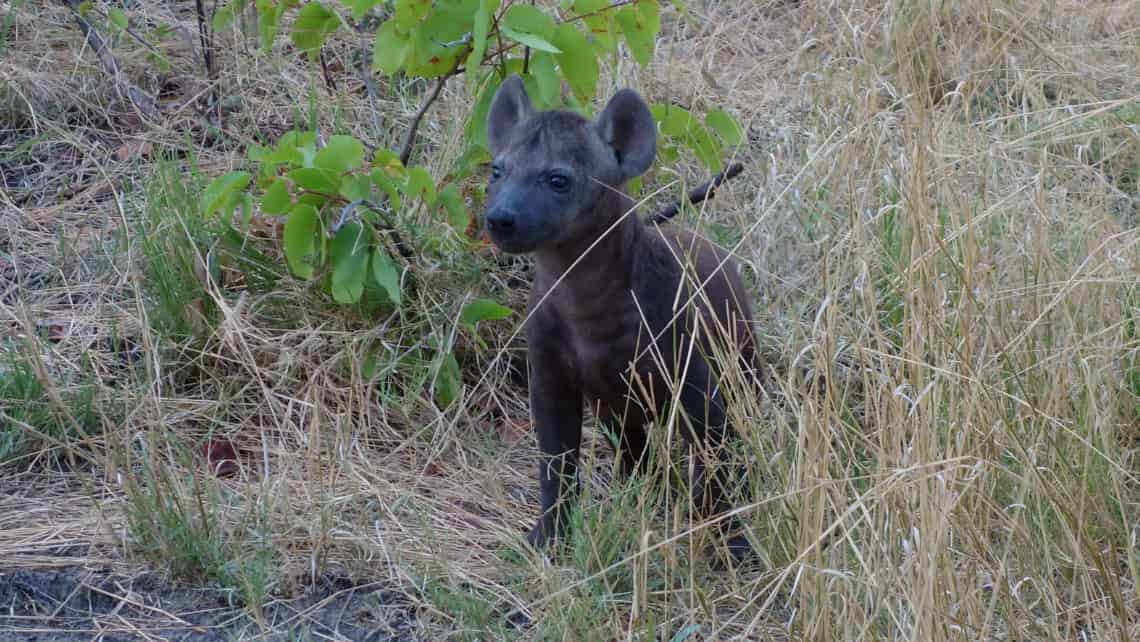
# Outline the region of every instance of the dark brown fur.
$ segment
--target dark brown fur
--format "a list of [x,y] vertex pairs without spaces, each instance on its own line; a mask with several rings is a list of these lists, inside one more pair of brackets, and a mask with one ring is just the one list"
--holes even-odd
[[[709,355],[738,350],[745,367],[752,368],[754,351],[750,309],[734,263],[710,243],[689,233],[648,225],[629,212],[635,204],[621,189],[625,181],[645,170],[655,151],[655,129],[644,103],[630,91],[619,93],[596,122],[565,112],[533,112],[518,79],[510,79],[497,95],[488,123],[497,173],[488,190],[488,227],[493,240],[507,251],[534,253],[537,272],[529,303],[533,313],[527,329],[532,413],[543,458],[539,473],[543,512],[529,539],[541,546],[566,526],[561,500],[577,491],[577,462],[584,402],[619,432],[622,469],[629,473],[645,465],[646,425],[662,416],[675,396],[671,382],[684,378],[677,395],[684,411],[685,437],[723,459],[723,440],[727,431],[723,396],[717,389],[718,374],[710,366]],[[705,490],[703,466],[698,464],[694,490],[707,513],[727,509],[722,478]],[[729,543],[737,557],[749,548],[740,535]],[[557,173],[568,181],[570,188],[551,178]]]

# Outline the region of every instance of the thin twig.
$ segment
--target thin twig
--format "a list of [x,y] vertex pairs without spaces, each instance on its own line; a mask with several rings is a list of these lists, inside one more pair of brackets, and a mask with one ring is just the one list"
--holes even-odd
[[[148,41],[136,30],[128,25],[122,30],[137,42],[146,48],[154,54],[158,55],[162,55],[159,49]],[[110,14],[96,7],[92,6],[88,10],[94,13],[105,19],[110,19]]]
[[414,146],[416,134],[420,123],[424,115],[440,94],[447,80],[451,74],[450,73],[440,77],[434,89],[424,102],[423,102],[410,123],[408,131],[399,157],[402,165],[407,166],[411,156]]
[[[638,0],[612,0],[612,4],[606,5],[596,10],[584,13],[566,17],[558,22],[557,26],[564,24],[570,24],[597,15],[601,15],[618,9],[624,6],[632,4]],[[496,20],[492,26],[492,31],[498,38],[499,48],[485,55],[483,59],[494,59],[514,50],[523,45],[517,42],[513,42],[503,45],[501,34],[498,29],[498,21]]]
[[332,75],[324,49],[323,48],[319,50],[318,57],[323,76],[326,86],[330,93],[336,93],[336,83]]
[[[523,75],[526,76],[529,72],[529,66],[531,55],[531,48],[528,46],[524,46],[523,67]],[[534,0],[530,0],[529,4],[533,7],[536,4]]]
[[208,79],[212,82],[216,80],[216,68],[214,62],[214,54],[212,24],[206,13],[204,4],[204,0],[196,0],[195,7],[198,24],[199,37],[203,60],[207,73]]
[[80,13],[78,0],[59,0],[70,9],[77,24],[85,36],[88,44],[96,54],[104,70],[111,78],[117,90],[126,96],[133,106],[146,118],[157,118],[159,113],[154,98],[144,91],[130,83],[125,76],[102,36],[98,32]]
[[204,0],[196,0],[195,6],[202,57],[209,83],[208,108],[213,116],[213,124],[221,123],[221,106],[217,96],[217,70],[216,66],[212,26],[212,20],[208,19],[205,7]]
[[[690,191],[687,196],[687,202],[693,206],[703,201],[714,197],[717,190],[725,181],[735,177],[743,171],[743,165],[738,162],[730,165],[723,171],[704,184]],[[684,206],[684,203],[678,203],[667,207],[659,211],[649,218],[650,222],[660,224],[666,222],[678,214]]]

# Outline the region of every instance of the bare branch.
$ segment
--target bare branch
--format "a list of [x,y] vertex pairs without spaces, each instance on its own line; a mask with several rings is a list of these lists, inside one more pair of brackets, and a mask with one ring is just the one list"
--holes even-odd
[[417,111],[409,125],[406,137],[399,157],[402,164],[406,166],[410,159],[414,146],[416,134],[420,123],[423,117],[432,104],[437,100],[447,80],[453,74],[447,74],[440,77],[435,87]]
[[[716,191],[725,181],[735,177],[743,171],[743,165],[739,162],[731,164],[723,171],[704,184],[690,191],[686,197],[689,204],[695,205],[715,196]],[[678,214],[685,204],[679,203],[667,207],[659,211],[647,220],[659,224],[666,222]]]
[[220,103],[217,97],[217,82],[218,78],[215,60],[214,42],[211,17],[207,15],[203,0],[196,0],[195,7],[198,24],[198,30],[203,62],[209,82],[208,109],[213,118],[213,124],[217,125],[221,123],[222,112]]
[[77,24],[85,36],[88,44],[96,54],[106,74],[110,76],[117,90],[128,98],[130,102],[144,117],[153,119],[160,115],[155,99],[146,92],[130,83],[121,70],[118,62],[114,57],[102,36],[94,28],[80,13],[78,0],[59,0],[70,9]]

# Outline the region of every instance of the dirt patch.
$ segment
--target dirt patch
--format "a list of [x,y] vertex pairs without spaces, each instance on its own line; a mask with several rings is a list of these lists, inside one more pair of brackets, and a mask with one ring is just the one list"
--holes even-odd
[[423,639],[411,607],[404,596],[370,585],[354,585],[342,578],[325,578],[305,595],[296,599],[272,601],[264,610],[264,627],[249,617],[247,609],[231,602],[232,594],[222,589],[182,587],[170,584],[156,575],[129,577],[105,571],[70,567],[0,570],[0,639],[45,642],[154,640],[159,639],[186,642],[204,642],[252,639],[277,641],[317,636],[323,639],[381,642],[409,642]]

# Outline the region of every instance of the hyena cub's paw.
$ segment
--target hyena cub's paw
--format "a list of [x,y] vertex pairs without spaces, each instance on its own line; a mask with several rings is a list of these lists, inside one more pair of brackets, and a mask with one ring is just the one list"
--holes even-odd
[[537,523],[528,534],[526,539],[530,546],[540,551],[545,549],[551,543],[555,535],[553,521],[544,517],[539,519]]

